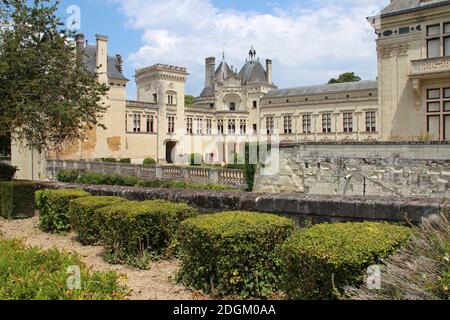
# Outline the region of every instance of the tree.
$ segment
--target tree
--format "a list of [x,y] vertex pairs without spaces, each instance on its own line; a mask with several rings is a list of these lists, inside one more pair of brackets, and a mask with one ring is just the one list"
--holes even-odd
[[353,72],[348,72],[340,75],[339,75],[338,79],[332,78],[328,83],[328,84],[343,83],[354,82],[358,82],[362,79]]
[[35,149],[40,152],[61,150],[64,144],[78,141],[84,137],[87,130],[101,125],[100,120],[107,108],[101,100],[107,92],[107,87],[98,82],[95,75],[88,73],[83,62],[83,56],[77,53],[72,39],[74,35],[71,31],[64,30],[62,20],[55,15],[60,1],[48,0],[0,0],[1,10],[0,20],[0,136],[12,134],[15,140],[24,145]]
[[195,97],[191,95],[186,95],[185,98],[185,105],[188,106],[193,105],[195,101]]

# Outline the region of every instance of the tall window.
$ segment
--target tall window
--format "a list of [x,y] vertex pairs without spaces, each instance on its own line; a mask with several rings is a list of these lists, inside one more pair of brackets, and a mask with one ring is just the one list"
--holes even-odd
[[257,124],[253,124],[253,134],[255,134],[255,136],[258,132],[258,125]]
[[287,134],[292,134],[293,132],[293,127],[292,116],[284,116],[284,133]]
[[322,115],[322,125],[323,133],[331,133],[332,131],[332,115],[331,113],[327,113]]
[[125,132],[128,132],[128,113],[126,113],[125,116]]
[[187,134],[191,134],[189,135],[193,134],[193,119],[191,118],[187,118]]
[[445,56],[450,56],[450,22],[443,23],[427,26],[427,58],[433,58]]
[[219,134],[223,135],[224,133],[224,120],[219,120],[217,121],[218,127],[218,134]]
[[349,133],[353,132],[353,113],[343,113],[343,128],[345,133]]
[[376,132],[377,130],[376,126],[377,126],[376,122],[377,122],[376,116],[376,112],[372,111],[368,111],[370,112],[366,112],[366,132]]
[[137,114],[134,114],[133,117],[133,132],[141,132],[141,115]]
[[228,134],[235,134],[236,132],[236,121],[237,120],[231,119],[229,120],[228,121]]
[[240,121],[240,134],[246,134],[247,127],[247,123],[246,120],[242,119]]
[[274,134],[274,118],[272,117],[267,117],[266,120],[266,124],[267,134],[269,135]]
[[427,90],[427,131],[433,140],[439,141],[440,140],[450,140],[450,88],[436,88]]
[[306,134],[310,134],[312,132],[311,119],[311,115],[303,115],[302,119],[303,125],[303,133]]
[[206,134],[211,135],[212,133],[212,119],[207,119],[206,122]]
[[146,132],[150,133],[154,133],[154,116],[152,115],[147,115],[146,118]]
[[229,105],[229,110],[231,111],[235,111],[236,109],[236,103],[235,102],[231,102]]
[[173,134],[175,130],[175,117],[173,116],[169,116],[168,119],[168,132],[169,134]]
[[170,94],[168,96],[168,104],[171,105],[175,105],[175,100],[174,95]]
[[197,118],[199,119],[196,119],[197,126],[196,133],[198,135],[204,134],[203,133],[203,119]]
[[257,101],[253,101],[253,108],[257,108],[257,106],[258,102]]

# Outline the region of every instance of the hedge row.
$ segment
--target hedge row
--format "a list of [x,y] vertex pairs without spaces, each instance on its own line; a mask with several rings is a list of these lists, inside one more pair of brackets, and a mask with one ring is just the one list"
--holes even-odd
[[116,197],[107,197],[103,196],[95,197],[81,190],[43,190],[36,192],[36,205],[41,211],[39,227],[46,232],[62,233],[71,230],[76,232],[81,242],[86,245],[102,244],[106,248],[108,261],[116,263],[124,263],[143,268],[147,267],[149,260],[162,255],[170,256],[177,252],[177,233],[180,222],[186,219],[197,215],[197,210],[192,208],[185,204],[157,201],[135,202]]
[[280,254],[285,270],[284,290],[290,299],[332,299],[338,297],[343,292],[345,287],[359,284],[363,282],[363,278],[368,267],[379,263],[381,259],[391,255],[407,241],[411,234],[411,230],[405,227],[383,223],[366,222],[365,223],[325,224],[315,226],[309,229],[296,231],[281,247]]
[[[125,286],[119,284],[119,276],[114,272],[92,272],[83,265],[78,255],[63,253],[55,249],[45,251],[38,248],[30,248],[25,246],[18,240],[9,241],[0,239],[0,300],[118,300],[123,299],[129,294]],[[75,286],[72,290],[67,286],[69,274],[68,268],[77,265],[80,269],[81,280],[79,290]],[[70,283],[77,286],[76,281]]]
[[35,211],[34,200],[35,184],[31,182],[11,181],[0,181],[0,216],[9,219],[13,219],[28,218],[33,216]]
[[40,219],[39,228],[44,231],[55,233],[63,233],[70,230],[69,213],[69,205],[71,200],[78,198],[90,196],[90,194],[82,190],[76,190],[68,189],[66,190],[40,190],[36,192],[36,205],[40,212]]
[[110,262],[117,263],[124,263],[139,267],[146,267],[150,259],[160,256],[171,256],[177,248],[176,235],[180,222],[188,218],[196,215],[197,211],[185,204],[178,204],[165,201],[148,201],[144,202],[126,202],[102,208],[97,211],[100,221],[101,226],[100,231],[100,238],[106,249]]
[[179,235],[182,257],[182,267],[178,277],[179,281],[191,288],[220,296],[230,296],[268,298],[276,291],[283,290],[289,299],[330,299],[339,298],[338,292],[347,286],[361,283],[368,267],[379,262],[383,258],[394,253],[410,236],[410,228],[382,223],[357,223],[317,225],[309,229],[295,231],[293,222],[282,217],[254,213],[233,212],[199,217],[185,221],[181,225]]
[[61,170],[57,177],[58,181],[68,183],[75,183],[95,185],[115,185],[119,186],[142,187],[156,188],[179,189],[208,190],[224,191],[227,190],[232,190],[232,188],[219,185],[184,182],[172,181],[150,180],[145,180],[135,177],[125,177],[113,174],[111,175],[95,173],[85,173],[75,170]]
[[281,273],[279,260],[276,256],[276,247],[282,243],[294,229],[294,222],[286,218],[265,214],[242,212],[229,212],[212,215],[202,216],[181,223],[179,234],[183,264],[177,279],[188,287],[221,296],[259,297],[268,298],[278,289]]

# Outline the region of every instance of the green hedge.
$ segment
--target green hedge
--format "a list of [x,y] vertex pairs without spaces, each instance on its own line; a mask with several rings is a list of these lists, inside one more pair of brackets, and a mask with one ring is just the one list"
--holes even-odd
[[117,159],[113,158],[102,158],[102,160],[101,158],[102,162],[111,163],[117,163]]
[[[55,249],[47,251],[37,248],[29,248],[25,246],[18,240],[9,241],[0,239],[0,300],[117,300],[124,299],[128,294],[127,288],[119,283],[119,276],[113,272],[92,272],[81,262],[80,257],[72,254],[63,253]],[[67,285],[69,275],[67,269],[72,266],[80,267],[81,283],[80,289],[70,290]]]
[[337,299],[346,286],[357,285],[361,283],[368,267],[378,263],[381,259],[393,254],[401,245],[407,241],[411,233],[410,228],[384,223],[365,222],[367,223],[347,223],[318,225],[311,228],[297,231],[284,243],[280,251],[280,255],[285,269],[283,287],[288,297],[292,299]]
[[35,184],[31,182],[26,182],[16,181],[12,182],[8,181],[0,182],[0,216],[9,219],[28,218],[33,216],[35,211],[34,200]]
[[113,175],[94,173],[85,173],[75,170],[61,170],[58,174],[58,181],[68,183],[77,183],[93,185],[114,185],[121,186],[140,187],[159,188],[182,189],[205,190],[214,190],[218,191],[233,190],[232,188],[220,185],[173,181],[151,180],[145,180],[135,177],[124,177],[113,174]]
[[157,161],[153,158],[146,158],[143,162],[144,165],[156,165],[157,163]]
[[11,181],[14,177],[15,173],[17,172],[17,168],[10,165],[4,164],[5,163],[0,163],[0,181]]
[[200,216],[183,222],[180,227],[179,238],[182,256],[182,268],[177,278],[180,282],[193,289],[220,296],[239,296],[243,298],[253,297],[260,298],[269,298],[278,289],[281,273],[280,264],[276,254],[276,248],[287,238],[294,228],[294,222],[287,218],[265,214],[246,212],[226,212],[212,215]]
[[180,204],[163,201],[148,201],[144,202],[131,202],[121,203],[96,210],[100,220],[100,228],[101,242],[105,245],[108,261],[115,263],[123,263],[142,268],[147,268],[149,259],[159,255],[170,256],[176,245],[176,235],[180,222],[197,214],[197,210],[192,208],[185,204]]
[[98,216],[96,210],[104,207],[118,204],[127,200],[118,197],[100,196],[93,196],[91,197],[84,197],[72,200],[70,203],[68,212],[70,224],[72,228],[77,234],[80,241],[85,245],[94,245],[99,243],[100,239],[100,221]]
[[70,183],[74,183],[78,182],[79,177],[81,173],[80,171],[76,170],[60,170],[57,175],[57,180],[61,182]]
[[126,164],[131,164],[131,159],[129,158],[122,158],[124,159],[120,159],[119,162],[119,163]]
[[41,230],[54,233],[63,233],[69,231],[70,229],[69,215],[68,214],[70,201],[77,198],[90,196],[90,194],[82,190],[71,189],[61,190],[40,190],[36,192],[36,205],[40,212],[40,222],[39,226]]

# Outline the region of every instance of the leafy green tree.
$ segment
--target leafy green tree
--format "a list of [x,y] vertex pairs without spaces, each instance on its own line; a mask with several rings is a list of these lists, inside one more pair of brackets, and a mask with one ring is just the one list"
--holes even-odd
[[191,95],[186,95],[185,98],[185,105],[188,106],[193,105],[195,101],[195,97]]
[[354,82],[358,82],[362,79],[353,72],[348,72],[340,75],[339,75],[338,79],[332,78],[328,83],[328,84],[343,83]]
[[82,139],[87,130],[101,125],[100,120],[107,107],[101,99],[107,94],[107,87],[97,81],[96,75],[88,73],[83,62],[83,56],[76,51],[72,32],[65,30],[62,20],[55,15],[60,1],[50,0],[0,0],[0,135],[12,134],[15,140],[26,146],[31,147],[39,151],[60,151],[65,144]]
[[0,136],[0,157],[2,156],[6,156],[10,155],[11,149],[11,140],[10,135],[6,135],[4,136]]

